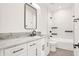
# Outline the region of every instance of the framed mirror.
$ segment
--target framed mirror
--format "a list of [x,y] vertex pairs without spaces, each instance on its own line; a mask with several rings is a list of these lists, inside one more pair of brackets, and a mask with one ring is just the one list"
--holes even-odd
[[24,28],[27,29],[36,29],[37,27],[37,9],[32,6],[32,4],[25,3],[24,6]]

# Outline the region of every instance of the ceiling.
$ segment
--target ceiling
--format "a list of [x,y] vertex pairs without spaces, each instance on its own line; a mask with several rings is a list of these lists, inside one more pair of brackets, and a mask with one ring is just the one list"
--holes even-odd
[[39,3],[41,4],[48,7],[51,11],[55,11],[61,9],[73,8],[74,7],[74,3]]

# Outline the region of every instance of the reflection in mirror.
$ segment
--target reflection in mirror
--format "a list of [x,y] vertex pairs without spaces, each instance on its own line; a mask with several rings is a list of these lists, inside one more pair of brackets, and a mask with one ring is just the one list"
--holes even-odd
[[27,29],[36,29],[37,27],[37,9],[32,6],[32,2],[31,4],[25,3],[24,6],[24,28]]

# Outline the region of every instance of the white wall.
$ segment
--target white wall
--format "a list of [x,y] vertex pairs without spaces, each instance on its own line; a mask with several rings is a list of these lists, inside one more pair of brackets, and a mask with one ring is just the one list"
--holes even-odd
[[58,10],[55,12],[53,14],[54,20],[53,18],[55,26],[59,27],[58,28],[58,30],[56,31],[58,34],[56,38],[60,38],[69,39],[73,39],[73,33],[66,33],[65,30],[73,30],[73,9],[71,8],[65,8],[67,9],[62,9]]
[[[54,17],[53,19],[53,14],[51,10],[49,8],[48,11],[48,26],[53,26],[54,24],[54,19],[53,21]],[[49,18],[52,17],[52,19]]]
[[48,8],[42,3],[37,4],[40,6],[40,11],[37,18],[38,18],[37,23],[37,31],[39,31],[43,34],[47,34],[47,30],[48,22]]
[[25,32],[26,30],[24,28],[24,4],[22,3],[0,3],[0,33],[13,32]]
[[[51,32],[51,27],[55,26],[54,25],[53,14],[51,10],[49,8],[48,11],[48,35],[51,35],[50,30]],[[49,18],[52,17],[52,19]],[[53,32],[54,32],[54,31],[53,30]],[[55,36],[54,35],[54,37],[55,37]]]

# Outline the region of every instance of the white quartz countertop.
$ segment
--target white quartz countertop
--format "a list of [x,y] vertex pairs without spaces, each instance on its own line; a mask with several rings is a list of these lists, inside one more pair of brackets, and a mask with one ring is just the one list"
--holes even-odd
[[0,49],[8,48],[9,47],[20,44],[25,43],[27,43],[33,41],[38,40],[44,37],[47,37],[45,36],[36,36],[32,37],[23,37],[12,39],[8,39],[0,40]]

